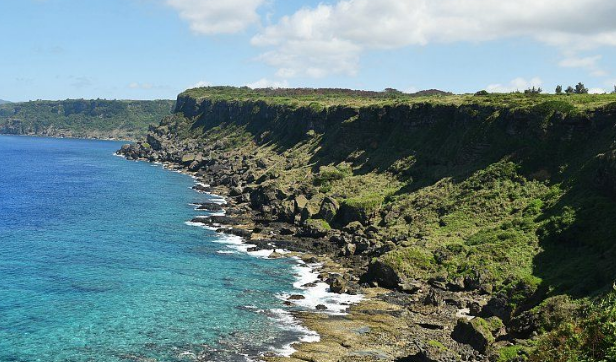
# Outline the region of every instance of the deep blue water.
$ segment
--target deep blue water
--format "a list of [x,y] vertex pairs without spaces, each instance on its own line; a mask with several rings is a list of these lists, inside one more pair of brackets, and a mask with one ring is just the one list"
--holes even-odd
[[189,361],[198,356],[217,361],[234,361],[242,354],[255,355],[260,351],[282,345],[292,335],[267,311],[283,307],[276,294],[291,291],[293,281],[292,262],[287,260],[263,260],[243,254],[219,254],[224,245],[214,242],[221,238],[210,231],[184,224],[198,213],[188,204],[205,200],[208,196],[192,192],[193,179],[144,163],[130,162],[111,154],[122,145],[115,142],[0,136],[0,361],[107,361]]

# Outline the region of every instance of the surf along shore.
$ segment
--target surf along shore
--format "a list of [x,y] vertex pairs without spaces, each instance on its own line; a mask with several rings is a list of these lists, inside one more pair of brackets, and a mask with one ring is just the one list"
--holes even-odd
[[[272,221],[264,224],[262,215],[248,206],[245,195],[238,195],[231,186],[220,183],[220,172],[193,172],[185,163],[163,162],[162,166],[168,170],[187,174],[195,180],[194,191],[211,195],[211,201],[194,204],[195,210],[207,212],[190,220],[187,224],[206,228],[224,235],[232,249],[265,259],[292,258],[297,261],[295,287],[297,294],[280,296],[291,309],[280,313],[292,316],[297,322],[287,322],[293,329],[298,322],[304,336],[297,341],[274,351],[263,351],[261,360],[271,362],[298,361],[407,361],[409,357],[425,360],[441,360],[463,356],[464,360],[478,360],[483,356],[469,346],[453,341],[450,336],[459,318],[470,319],[467,314],[472,298],[455,293],[443,294],[442,290],[436,293],[430,285],[416,285],[402,292],[362,283],[359,277],[361,272],[348,263],[341,263],[339,250],[328,246],[332,243],[323,235],[296,236],[293,224]],[[117,154],[131,160],[152,161],[132,153],[141,144],[125,145]],[[448,346],[438,340],[449,341]]]
[[[321,334],[320,342],[299,344],[291,357],[263,356],[271,360],[356,361],[518,361],[554,351],[549,342],[568,323],[583,323],[585,308],[611,288],[615,271],[610,240],[616,229],[610,221],[616,213],[613,201],[616,167],[613,145],[616,97],[612,96],[445,95],[425,96],[340,90],[285,89],[279,90],[216,87],[189,90],[179,95],[174,114],[151,129],[146,138],[118,151],[128,159],[167,163],[197,176],[200,191],[221,194],[229,201],[224,215],[196,218],[191,222],[242,238],[252,245],[246,251],[281,258],[281,250],[305,253],[308,264],[323,264],[320,278],[331,292],[365,296],[361,302],[350,306],[348,315],[328,315],[326,305],[311,305],[310,313],[296,313],[306,326]],[[288,301],[299,305],[302,295]]]

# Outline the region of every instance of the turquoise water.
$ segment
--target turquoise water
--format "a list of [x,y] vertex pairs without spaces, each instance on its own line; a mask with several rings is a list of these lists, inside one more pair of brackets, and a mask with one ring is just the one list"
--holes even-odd
[[298,336],[282,324],[270,310],[284,308],[276,295],[291,292],[293,280],[292,261],[259,259],[241,253],[221,254],[220,237],[210,231],[184,224],[198,213],[188,204],[209,198],[190,190],[194,182],[190,177],[144,163],[130,162],[111,154],[122,145],[116,142],[0,136],[0,361],[109,361],[189,361],[193,360],[240,361],[270,349],[280,347]]

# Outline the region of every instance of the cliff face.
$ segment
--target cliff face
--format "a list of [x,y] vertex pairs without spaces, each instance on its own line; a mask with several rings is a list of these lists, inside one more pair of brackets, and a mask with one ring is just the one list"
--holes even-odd
[[[616,103],[582,110],[561,97],[548,98],[525,107],[479,100],[471,103],[407,102],[368,105],[278,102],[265,99],[221,99],[199,98],[184,94],[178,98],[174,115],[151,129],[146,141],[125,147],[121,152],[128,157],[177,163],[195,172],[211,184],[225,186],[240,206],[257,214],[261,225],[245,234],[254,238],[268,231],[276,241],[314,239],[346,265],[354,268],[362,283],[376,284],[413,294],[431,290],[429,299],[438,305],[443,292],[461,306],[469,306],[473,315],[503,320],[507,336],[495,335],[496,339],[529,338],[535,332],[558,331],[564,312],[576,316],[569,298],[596,296],[608,291],[616,277],[616,222],[616,166]],[[495,342],[491,335],[487,343],[478,347],[483,351]]]
[[111,138],[136,139],[145,135],[149,126],[157,123],[160,119],[171,112],[173,101],[118,101],[96,100],[67,100],[63,101],[37,101],[22,103],[13,103],[0,105],[0,134],[52,136],[90,138]]

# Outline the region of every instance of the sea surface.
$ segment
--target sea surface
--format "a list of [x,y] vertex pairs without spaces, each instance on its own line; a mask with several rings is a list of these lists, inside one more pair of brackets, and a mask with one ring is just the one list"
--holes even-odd
[[223,237],[203,228],[187,225],[186,221],[204,212],[195,211],[191,203],[209,200],[211,196],[197,193],[189,188],[195,183],[189,176],[172,172],[145,162],[131,162],[112,154],[121,146],[119,142],[0,136],[0,361],[46,362],[127,361],[243,361],[267,351],[277,350],[306,334],[290,317],[280,297],[294,292],[293,283],[298,287],[297,263],[291,259],[267,260],[236,251],[237,240]]

